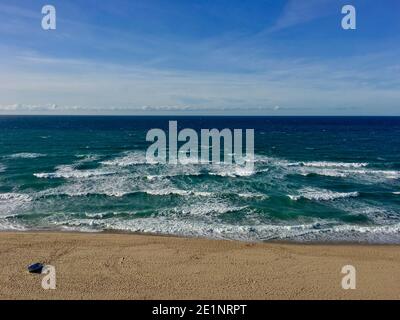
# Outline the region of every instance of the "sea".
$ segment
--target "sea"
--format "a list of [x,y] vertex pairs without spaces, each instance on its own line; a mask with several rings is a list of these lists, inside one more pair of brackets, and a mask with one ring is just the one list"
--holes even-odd
[[[400,243],[400,117],[331,117],[167,116],[0,116],[0,231],[48,230],[88,232],[117,231],[252,241]],[[149,129],[160,128],[167,132],[169,121],[177,121],[178,129],[191,128],[198,132],[202,129],[254,129],[254,168],[247,171],[235,164],[176,164],[146,162],[146,151],[151,143],[145,140]]]

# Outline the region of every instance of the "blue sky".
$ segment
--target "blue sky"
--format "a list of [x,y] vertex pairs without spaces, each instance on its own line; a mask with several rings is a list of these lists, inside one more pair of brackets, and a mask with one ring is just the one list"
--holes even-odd
[[[239,0],[49,0],[44,1],[28,0],[0,0],[0,114],[211,114],[241,115],[245,114],[278,115],[400,115],[400,2],[396,0],[255,0],[249,1]],[[41,7],[46,4],[54,5],[57,11],[57,30],[45,31],[41,28]],[[353,4],[357,11],[357,30],[343,30],[341,26],[341,7],[346,4]]]

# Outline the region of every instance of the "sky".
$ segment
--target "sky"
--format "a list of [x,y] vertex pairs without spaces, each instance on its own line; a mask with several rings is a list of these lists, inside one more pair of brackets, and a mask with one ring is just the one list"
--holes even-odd
[[[114,0],[23,0],[0,0],[0,114],[103,114],[118,115],[139,114],[264,115],[400,115],[400,1],[396,0]],[[351,3],[356,9],[356,30],[345,30],[341,27],[342,7]],[[43,30],[41,26],[43,6],[48,4],[56,8],[56,30]]]

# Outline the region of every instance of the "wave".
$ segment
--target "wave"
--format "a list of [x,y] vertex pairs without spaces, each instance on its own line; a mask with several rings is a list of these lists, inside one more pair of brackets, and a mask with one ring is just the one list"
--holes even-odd
[[80,171],[71,171],[69,167],[68,170],[50,174],[36,174],[36,176],[48,178],[49,177],[72,177],[78,179],[72,179],[64,184],[55,188],[45,190],[39,193],[40,197],[65,195],[72,197],[78,197],[92,195],[103,195],[113,197],[121,197],[134,194],[143,193],[155,196],[177,195],[184,196],[212,196],[211,192],[190,189],[185,190],[178,188],[168,179],[163,179],[158,176],[150,179],[140,173],[120,172],[121,174],[107,175],[108,171],[103,171],[103,169]]
[[371,165],[366,162],[345,162],[323,161],[301,161],[295,162],[284,159],[257,155],[254,161],[262,166],[255,171],[259,172],[270,169],[280,169],[285,174],[297,174],[305,176],[317,175],[330,177],[349,178],[371,182],[398,179],[400,178],[400,171],[394,170],[382,170],[374,168],[366,168]]
[[175,217],[180,218],[194,216],[197,218],[205,219],[211,223],[212,223],[216,216],[224,214],[237,212],[247,208],[247,206],[235,206],[229,203],[215,199],[210,199],[206,201],[196,202],[189,204],[184,204],[178,207],[175,207],[171,209],[167,209],[161,212],[160,215],[169,218]]
[[[161,190],[157,189],[151,190],[153,189],[130,191],[106,190],[82,190],[71,188],[68,190],[50,191],[42,192],[39,197],[54,196],[60,196],[65,195],[71,197],[79,197],[93,195],[101,195],[111,197],[118,197],[116,198],[142,193],[153,196],[164,196],[175,195],[187,197],[193,196],[196,197],[211,197],[218,196],[231,195],[231,193],[225,193],[211,192],[201,191],[185,190],[170,188],[172,189],[165,189]],[[253,198],[264,199],[268,199],[267,195],[260,194],[246,193],[239,193],[235,195],[239,196],[237,197],[248,199]]]
[[337,199],[355,197],[359,196],[359,192],[336,192],[329,190],[323,189],[319,189],[306,188],[299,190],[300,195],[288,195],[288,197],[292,200],[296,201],[303,198],[306,199],[310,200],[323,201],[328,201]]
[[349,172],[333,169],[327,169],[309,170],[301,168],[300,168],[298,172],[294,172],[304,176],[317,175],[332,177],[340,177],[342,178],[347,177],[351,174]]
[[61,178],[68,179],[78,179],[94,177],[99,176],[103,176],[115,174],[115,171],[109,171],[101,169],[79,170],[75,169],[75,165],[61,165],[56,168],[56,172],[48,173],[34,173],[33,175],[38,178],[49,179]]
[[125,152],[124,155],[113,159],[100,162],[102,164],[108,166],[116,166],[125,167],[137,165],[151,164],[155,164],[159,163],[154,160],[151,161],[147,159],[146,160],[146,156],[145,152]]
[[79,161],[94,161],[98,160],[100,156],[96,154],[76,154],[75,157],[79,159],[81,160]]
[[169,195],[175,195],[186,196],[191,194],[191,192],[190,191],[175,189],[170,188],[172,189],[153,190],[149,190],[141,191],[138,192],[143,192],[150,195],[162,196]]
[[320,161],[312,161],[308,162],[302,162],[290,163],[287,165],[292,166],[303,166],[308,167],[327,168],[360,168],[368,166],[368,163],[350,163],[340,162]]
[[270,198],[268,196],[263,194],[257,193],[245,192],[247,193],[238,193],[237,195],[242,198],[257,198],[262,199],[262,200]]
[[3,172],[5,172],[7,168],[5,165],[1,164],[0,165],[0,173]]
[[32,200],[31,196],[27,195],[28,194],[10,193],[1,193],[0,196],[0,201],[10,201],[14,200],[21,201],[30,201]]
[[368,221],[372,222],[373,224],[378,226],[389,225],[399,222],[400,218],[398,210],[390,206],[370,201],[365,201],[365,199],[355,198],[348,198],[341,201],[334,202],[330,203],[331,206],[346,213],[350,216],[360,216],[367,217]]
[[[156,174],[146,174],[148,180],[153,180],[159,178],[164,178],[180,176],[198,176],[202,174],[206,174],[214,176],[229,177],[244,177],[253,175],[256,172],[251,168],[233,164],[212,164],[208,165],[203,163],[191,162],[183,164],[161,164],[155,161],[148,161],[144,152],[126,152],[124,156],[105,161],[100,162],[103,166],[126,167],[141,165],[151,165],[160,164],[158,168],[159,172]],[[152,169],[148,166],[148,170]]]
[[0,231],[26,231],[27,229],[26,227],[20,224],[13,221],[11,221],[7,218],[0,218]]
[[27,194],[14,193],[10,192],[12,193],[0,193],[0,214],[2,217],[6,217],[13,214],[17,209],[19,210],[23,209],[33,201],[31,200],[33,200],[31,196]]
[[45,157],[46,155],[47,154],[35,153],[17,153],[15,154],[14,154],[7,156],[7,158],[12,159],[32,159],[41,157]]
[[269,196],[260,193],[248,192],[239,192],[231,191],[225,192],[220,190],[208,191],[197,190],[195,186],[187,189],[180,189],[176,187],[168,180],[155,179],[155,178],[149,180],[149,183],[136,176],[130,175],[122,176],[116,175],[111,177],[93,176],[91,180],[82,180],[60,186],[55,188],[42,191],[37,194],[38,197],[57,196],[82,197],[92,195],[100,195],[117,198],[142,193],[153,196],[164,196],[175,195],[185,197],[221,197],[229,195],[234,195],[243,198],[252,198],[265,199]]
[[313,175],[330,176],[328,177],[357,178],[367,180],[378,181],[384,179],[384,180],[391,179],[400,179],[400,171],[388,170],[376,170],[372,169],[364,170],[357,170],[351,169],[347,170],[339,169],[329,169],[323,168],[325,169],[315,168],[307,168],[301,167],[296,173],[306,176]]
[[71,219],[57,222],[56,224],[60,226],[79,231],[92,230],[113,230],[157,234],[177,235],[218,239],[226,239],[250,241],[285,240],[289,241],[310,242],[320,241],[339,242],[347,241],[352,242],[391,243],[398,243],[400,239],[400,224],[380,226],[338,225],[332,225],[332,223],[316,222],[307,224],[279,225],[271,225],[267,224],[257,225],[248,225],[226,224],[216,222],[202,221],[194,221],[190,219],[173,219],[166,217],[158,217],[154,218],[139,218],[122,221],[115,218],[103,219]]
[[252,168],[244,167],[246,166],[234,165],[235,164],[230,165],[226,164],[227,165],[215,165],[211,166],[210,170],[208,173],[209,175],[225,177],[245,177],[252,176],[256,171]]
[[369,165],[369,163],[363,162],[346,162],[324,161],[292,161],[285,159],[270,156],[260,155],[255,155],[254,162],[259,163],[264,163],[281,166],[290,167],[302,166],[306,167],[329,168],[360,168],[365,167]]
[[[142,169],[136,168],[136,170],[142,170],[143,174],[147,176],[148,180],[181,176],[197,176],[203,174],[207,174],[213,176],[228,177],[232,178],[239,177],[248,177],[258,173],[262,173],[270,171],[274,169],[280,168],[283,174],[299,174],[304,176],[317,175],[332,177],[349,178],[347,177],[368,180],[396,179],[400,177],[400,171],[390,170],[378,170],[371,168],[365,168],[370,164],[365,162],[345,162],[323,161],[312,161],[292,162],[288,160],[260,155],[256,155],[254,161],[255,167],[251,166],[244,166],[233,164],[217,164],[191,163],[175,165],[147,161],[145,152],[141,151],[129,151],[113,159],[102,161],[99,163],[106,167],[134,167],[140,165],[151,165],[142,167]],[[58,173],[52,174],[36,174],[40,177],[44,177],[49,178],[58,176]],[[90,172],[86,172],[88,177],[96,173]],[[82,177],[85,177],[85,173],[81,173]],[[155,164],[159,164],[159,166],[150,166]],[[158,172],[150,172],[155,170]]]

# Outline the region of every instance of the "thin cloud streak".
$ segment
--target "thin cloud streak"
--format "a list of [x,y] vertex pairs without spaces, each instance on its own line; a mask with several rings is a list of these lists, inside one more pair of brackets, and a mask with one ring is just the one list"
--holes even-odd
[[275,32],[309,22],[322,17],[336,13],[334,9],[335,7],[340,8],[338,5],[338,1],[334,0],[290,0],[285,6],[282,15],[278,18],[276,22],[272,27],[268,29],[268,32]]

